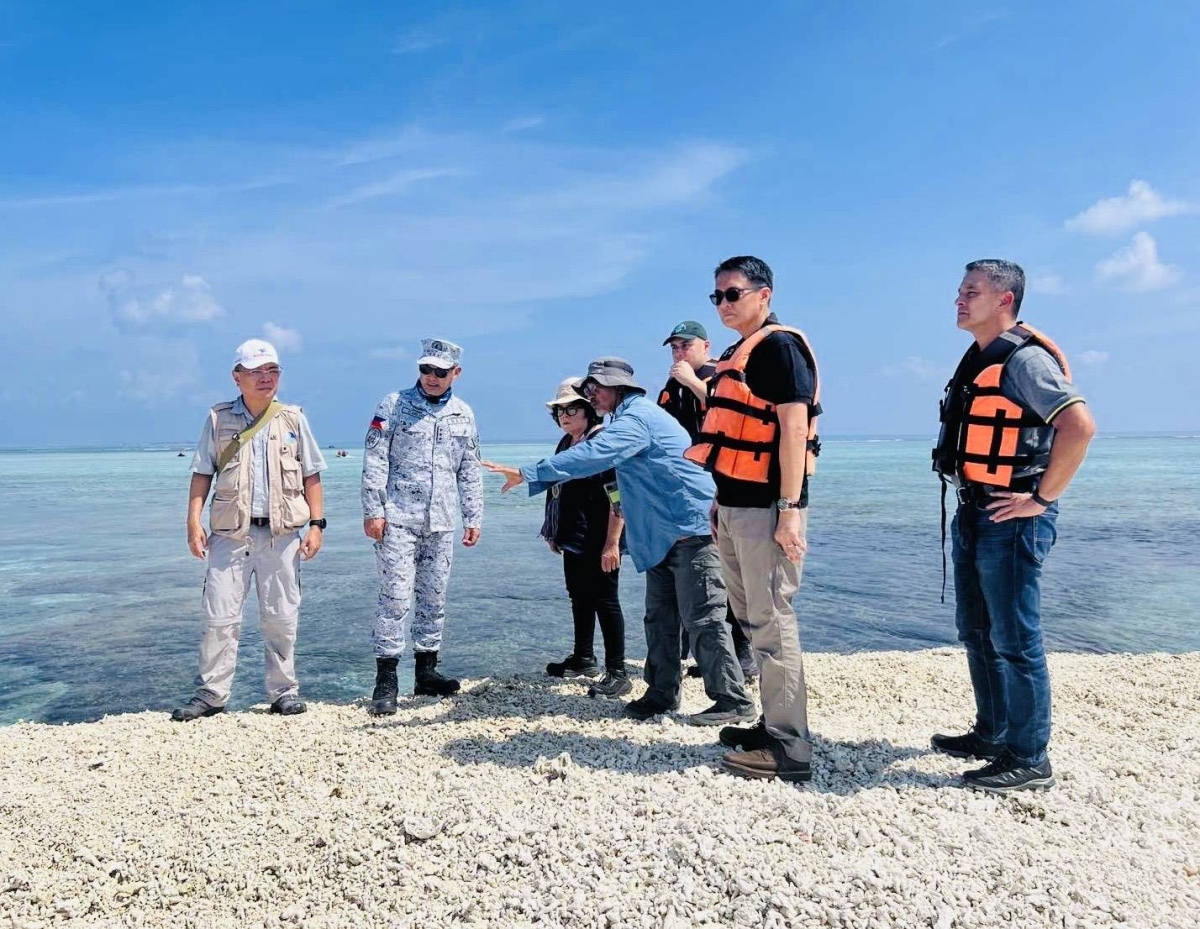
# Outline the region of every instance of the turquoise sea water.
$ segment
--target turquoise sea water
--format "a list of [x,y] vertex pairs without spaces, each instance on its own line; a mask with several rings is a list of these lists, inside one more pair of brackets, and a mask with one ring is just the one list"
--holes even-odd
[[[178,458],[175,451],[0,451],[0,722],[92,720],[108,713],[170,707],[190,695],[204,566],[187,552],[184,529],[189,457]],[[1187,651],[1200,649],[1200,467],[1200,437],[1101,438],[1063,501],[1058,544],[1046,564],[1043,611],[1046,638],[1051,649],[1090,651]],[[939,485],[929,470],[927,440],[828,440],[813,484],[809,555],[798,603],[806,649],[828,651],[921,648],[955,643],[952,590],[940,604]],[[478,549],[458,549],[450,587],[443,667],[470,676],[535,670],[570,651],[570,617],[558,560],[537,537],[543,499],[498,492],[499,479],[488,474],[484,534]],[[327,457],[326,510],[331,522],[320,556],[304,569],[298,665],[304,696],[344,703],[368,693],[374,676],[369,634],[376,591],[373,551],[362,533],[358,494],[361,455],[350,445],[350,458]],[[262,702],[262,653],[252,596],[231,708]],[[643,657],[642,580],[625,558],[621,581],[630,658]],[[519,465],[553,451],[547,445],[484,445],[484,457]]]

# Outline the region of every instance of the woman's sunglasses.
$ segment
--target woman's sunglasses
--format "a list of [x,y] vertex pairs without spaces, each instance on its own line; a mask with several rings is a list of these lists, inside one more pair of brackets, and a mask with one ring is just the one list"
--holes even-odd
[[572,416],[584,411],[587,404],[579,403],[571,403],[557,406],[550,411],[551,418],[557,420],[561,414]]
[[755,292],[762,288],[743,288],[731,287],[724,290],[717,290],[708,296],[714,306],[720,306],[723,300],[732,303],[737,302],[740,298],[746,294]]
[[434,375],[440,379],[447,377],[451,369],[437,367],[427,364],[421,364],[418,371],[423,375]]

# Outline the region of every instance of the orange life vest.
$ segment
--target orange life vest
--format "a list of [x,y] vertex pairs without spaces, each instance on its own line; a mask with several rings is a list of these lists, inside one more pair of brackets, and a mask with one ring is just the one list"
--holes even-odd
[[820,448],[816,421],[820,413],[819,394],[820,386],[815,356],[804,333],[794,328],[773,324],[765,326],[746,338],[729,359],[718,362],[715,374],[709,383],[708,409],[697,441],[685,453],[685,457],[709,470],[729,478],[759,483],[768,483],[772,460],[778,455],[779,420],[775,405],[754,395],[746,384],[745,370],[753,349],[775,331],[790,333],[799,341],[803,354],[812,367],[814,379],[814,395],[809,411],[804,473],[806,477],[814,473]]
[[941,406],[941,433],[933,454],[935,471],[947,476],[955,475],[962,481],[1006,488],[1012,486],[1015,472],[1046,465],[1032,454],[1020,454],[1022,431],[1047,425],[1037,414],[1004,396],[1000,391],[1004,366],[1016,351],[1031,341],[1045,348],[1061,367],[1068,381],[1072,378],[1067,359],[1051,339],[1033,327],[1019,322],[981,350],[969,349],[948,385]]

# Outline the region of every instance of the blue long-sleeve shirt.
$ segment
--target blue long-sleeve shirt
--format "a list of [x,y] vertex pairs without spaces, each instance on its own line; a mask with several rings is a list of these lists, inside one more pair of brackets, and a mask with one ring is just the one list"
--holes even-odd
[[594,437],[552,457],[520,469],[532,495],[543,492],[556,482],[585,477],[615,468],[626,525],[626,544],[636,569],[641,573],[660,563],[677,540],[684,537],[710,534],[709,513],[715,490],[711,477],[702,469],[682,456],[691,443],[687,433],[671,416],[641,394],[631,394],[615,409],[610,426]]

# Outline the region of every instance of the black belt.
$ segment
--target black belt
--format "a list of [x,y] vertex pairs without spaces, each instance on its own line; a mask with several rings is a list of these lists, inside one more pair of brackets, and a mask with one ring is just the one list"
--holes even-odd
[[250,521],[252,526],[261,527],[266,527],[270,525],[269,517],[252,517]]
[[974,505],[982,507],[996,499],[992,496],[993,491],[1008,491],[1014,493],[1026,493],[1036,490],[1038,481],[1034,476],[1016,481],[1009,487],[997,487],[992,485],[972,483],[966,483],[957,487],[955,492],[960,506]]

